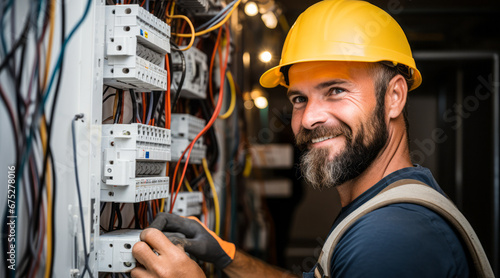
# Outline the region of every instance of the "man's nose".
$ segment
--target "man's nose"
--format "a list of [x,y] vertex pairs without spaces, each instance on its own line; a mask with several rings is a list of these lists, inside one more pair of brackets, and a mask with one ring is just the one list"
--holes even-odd
[[328,113],[324,106],[321,100],[309,100],[302,116],[302,126],[307,129],[312,129],[316,128],[327,122],[328,117]]

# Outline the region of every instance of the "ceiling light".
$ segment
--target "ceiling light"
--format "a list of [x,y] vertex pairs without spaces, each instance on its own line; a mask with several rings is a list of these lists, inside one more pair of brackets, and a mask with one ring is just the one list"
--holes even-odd
[[275,29],[278,23],[278,21],[276,15],[271,11],[269,11],[261,15],[261,18],[267,28],[271,29]]
[[256,107],[260,109],[263,109],[267,107],[268,105],[268,101],[266,97],[262,96],[258,97],[254,100],[254,102]]
[[245,13],[249,16],[254,16],[258,14],[259,10],[259,9],[256,3],[251,1],[250,1],[248,2],[247,2],[244,9]]
[[270,62],[272,58],[272,54],[268,51],[264,51],[260,53],[259,56],[260,61],[265,62],[263,63],[267,63]]

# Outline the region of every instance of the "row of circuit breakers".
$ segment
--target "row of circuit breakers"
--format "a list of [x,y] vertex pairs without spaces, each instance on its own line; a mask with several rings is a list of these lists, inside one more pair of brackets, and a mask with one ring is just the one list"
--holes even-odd
[[[188,114],[171,114],[171,129],[136,123],[128,124],[106,124],[102,126],[102,150],[103,166],[101,176],[101,202],[134,203],[164,198],[169,199],[169,178],[166,172],[166,162],[171,161],[178,161],[184,151],[206,124],[205,120]],[[170,26],[138,5],[106,6],[104,82],[105,85],[125,90],[132,89],[138,92],[167,91],[167,73],[165,69],[165,55],[170,52]],[[100,235],[97,255],[99,272],[128,272],[136,266],[131,252],[133,244],[139,241],[140,230],[132,230],[124,229]],[[185,61],[185,78],[180,97],[205,99],[208,75],[207,57],[205,53],[193,47],[183,52]],[[201,192],[180,192],[172,212],[183,216],[200,215],[203,197]],[[188,163],[200,164],[206,153],[206,146],[201,138],[196,141]],[[181,72],[174,72],[171,89],[175,92],[181,77]],[[182,63],[180,53],[172,52],[172,64],[175,68]],[[191,1],[202,4],[201,8],[208,7],[208,1]]]

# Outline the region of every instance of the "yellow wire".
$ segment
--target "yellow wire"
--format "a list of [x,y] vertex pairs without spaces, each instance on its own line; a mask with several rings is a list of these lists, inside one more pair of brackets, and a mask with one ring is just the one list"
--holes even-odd
[[46,86],[48,77],[51,56],[53,39],[55,23],[55,0],[52,0],[50,9],[49,13],[50,17],[50,27],[48,45],[46,57],[45,69],[42,87],[43,89]]
[[251,154],[246,154],[245,165],[243,172],[243,177],[245,177],[246,178],[250,176],[252,168],[252,158]]
[[232,75],[230,71],[227,71],[226,74],[227,77],[230,85],[231,94],[231,98],[230,105],[227,111],[227,112],[222,115],[219,115],[219,119],[227,119],[233,112],[235,107],[236,99],[236,95],[234,81]]
[[[47,163],[46,182],[47,204],[47,231],[46,235],[47,245],[47,259],[45,273],[45,277],[48,278],[50,274],[50,268],[52,257],[52,236],[51,238],[52,232],[52,208],[51,175],[51,166],[50,162]],[[47,132],[45,122],[45,116],[42,116],[42,123],[40,127],[40,130],[42,142],[42,146],[44,150],[47,149]]]
[[[191,34],[186,36],[187,37],[191,37],[190,42],[185,48],[179,50],[184,51],[185,51],[191,48],[194,43],[195,37],[196,35],[194,27],[192,23],[189,18],[183,15],[168,15],[166,16],[173,19],[177,18],[184,19],[188,24],[190,28],[191,32]],[[177,34],[172,34],[175,35]]]
[[193,192],[193,190],[188,181],[187,180],[186,178],[184,181],[186,187],[189,192]]
[[[185,51],[191,48],[194,43],[195,37],[195,30],[193,25],[190,19],[187,17],[183,15],[174,15],[174,11],[175,3],[174,1],[172,4],[171,10],[169,15],[167,10],[165,13],[166,16],[169,20],[166,22],[169,23],[173,20],[172,19],[178,18],[179,19],[184,19],[188,24],[190,28],[191,32],[191,34],[186,36],[187,37],[191,37],[190,43],[184,48],[179,50],[184,51]],[[174,34],[171,35],[175,35],[175,32]]]
[[[231,10],[223,20],[214,26],[208,29],[201,31],[195,33],[195,36],[200,36],[210,32],[216,29],[217,29],[225,23],[229,18],[238,6],[240,4],[241,0],[238,0],[234,5]],[[181,37],[189,37],[192,35],[188,34],[184,34],[172,33],[172,35],[175,35]]]
[[209,184],[212,191],[213,199],[214,197],[215,217],[215,234],[219,236],[220,228],[220,210],[218,197],[214,184],[212,177],[208,169],[207,161],[204,157],[202,160],[203,167]]
[[165,198],[162,198],[160,202],[161,203],[160,212],[164,212],[165,202]]

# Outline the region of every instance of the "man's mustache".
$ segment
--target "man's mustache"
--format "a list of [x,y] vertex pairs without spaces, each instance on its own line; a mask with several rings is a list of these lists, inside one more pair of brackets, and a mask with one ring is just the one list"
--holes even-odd
[[340,135],[344,135],[347,139],[349,143],[352,139],[352,131],[345,123],[340,123],[338,126],[332,127],[321,126],[317,128],[313,129],[307,129],[303,127],[300,127],[299,131],[296,135],[295,140],[296,145],[301,149],[306,149],[313,139],[324,137],[334,137]]

